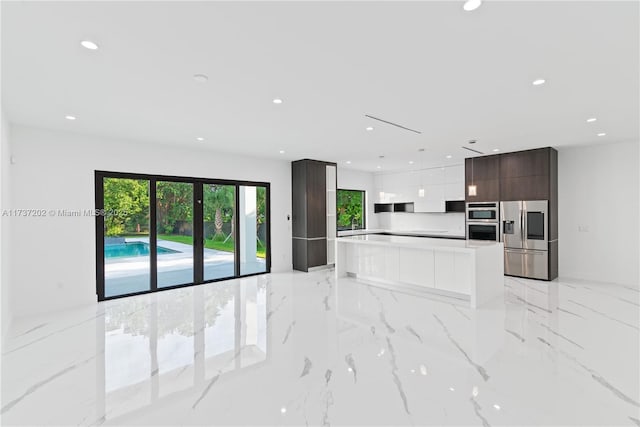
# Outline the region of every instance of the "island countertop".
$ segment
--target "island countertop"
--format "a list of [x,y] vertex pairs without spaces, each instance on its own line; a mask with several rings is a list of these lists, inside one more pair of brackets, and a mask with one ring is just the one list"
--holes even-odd
[[493,241],[462,240],[403,236],[372,234],[347,236],[337,239],[338,243],[360,244],[421,249],[439,250],[457,252],[474,252],[480,249],[489,248],[494,248],[499,245],[502,250],[502,243]]
[[464,233],[449,231],[451,230],[437,230],[433,229],[429,230],[402,230],[380,229],[361,229],[359,230],[342,230],[337,232],[337,236],[341,237],[359,235],[367,235],[371,234],[400,236],[421,237],[447,239],[451,239],[466,240]]

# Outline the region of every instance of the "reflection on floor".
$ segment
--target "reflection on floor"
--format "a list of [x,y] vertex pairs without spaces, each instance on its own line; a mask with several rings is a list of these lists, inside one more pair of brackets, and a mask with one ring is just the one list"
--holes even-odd
[[640,292],[636,288],[613,285],[576,283],[572,281],[541,282],[506,277],[506,299],[476,311],[449,302],[392,292],[347,279],[336,281],[331,271],[308,273],[282,273],[216,283],[111,301],[45,318],[26,319],[13,325],[2,354],[2,422],[7,425],[188,425],[199,424],[274,425],[355,425],[639,425],[639,374]]

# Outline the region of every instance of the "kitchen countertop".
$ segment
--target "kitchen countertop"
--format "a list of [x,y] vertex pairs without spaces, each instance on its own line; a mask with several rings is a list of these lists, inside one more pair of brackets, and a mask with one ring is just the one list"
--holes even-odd
[[368,229],[364,230],[352,230],[338,231],[338,237],[365,235],[383,235],[400,236],[421,237],[445,239],[450,239],[465,240],[465,235],[454,234],[446,230],[396,230],[374,229]]
[[362,244],[403,247],[415,249],[422,249],[461,252],[474,252],[480,249],[494,247],[498,245],[502,246],[502,242],[486,241],[464,240],[402,236],[374,234],[362,234],[364,235],[345,236],[337,240],[339,243],[354,244]]

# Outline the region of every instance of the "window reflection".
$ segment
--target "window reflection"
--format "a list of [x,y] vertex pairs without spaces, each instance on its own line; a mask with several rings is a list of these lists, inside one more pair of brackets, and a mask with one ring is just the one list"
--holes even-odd
[[269,302],[266,280],[256,277],[226,283],[220,282],[213,286],[189,288],[169,298],[154,293],[144,299],[136,298],[124,304],[120,301],[105,308],[104,334],[104,340],[96,344],[104,347],[104,357],[98,367],[98,375],[103,381],[98,381],[98,396],[103,395],[104,408],[99,407],[108,420],[113,420],[130,412],[161,401],[174,393],[190,389],[219,374],[262,363],[267,359],[268,334],[266,317]]

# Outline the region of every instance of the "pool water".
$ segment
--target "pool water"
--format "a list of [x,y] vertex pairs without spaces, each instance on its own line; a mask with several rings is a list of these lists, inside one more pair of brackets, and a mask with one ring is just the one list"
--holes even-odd
[[[133,257],[142,256],[148,256],[150,253],[150,247],[148,243],[142,242],[128,242],[130,243],[118,244],[105,244],[104,254],[106,258]],[[158,255],[162,254],[175,253],[180,252],[159,246],[158,245],[157,250]]]

